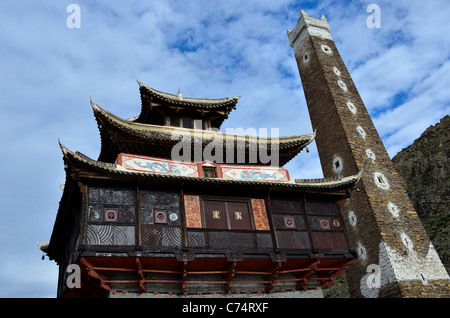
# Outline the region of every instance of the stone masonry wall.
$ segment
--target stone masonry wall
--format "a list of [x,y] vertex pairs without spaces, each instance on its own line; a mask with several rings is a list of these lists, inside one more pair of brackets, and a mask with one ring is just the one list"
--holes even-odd
[[[356,185],[343,209],[343,214],[353,249],[357,252],[358,258],[347,273],[350,292],[353,297],[423,297],[450,296],[449,285],[450,280],[420,221],[404,189],[403,179],[398,175],[387,153],[372,121],[351,77],[331,37],[332,36],[306,36],[300,45],[294,45],[297,50],[295,54],[313,127],[316,132],[316,142],[323,171],[325,177],[344,176],[360,174],[361,178]],[[302,17],[299,24],[310,18]]]

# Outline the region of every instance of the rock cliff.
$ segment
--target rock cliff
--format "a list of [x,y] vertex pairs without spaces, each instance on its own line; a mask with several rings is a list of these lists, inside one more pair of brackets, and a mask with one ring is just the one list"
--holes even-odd
[[[432,242],[448,272],[450,272],[450,115],[447,115],[436,124],[425,130],[420,137],[415,140],[413,144],[399,152],[392,160],[397,171],[404,178],[406,190]],[[345,275],[341,275],[336,280],[335,284],[323,290],[325,298],[345,298],[349,297]]]
[[441,259],[448,271],[450,270],[450,115],[446,115],[438,124],[429,127],[420,137],[415,140],[413,144],[399,152],[392,160],[399,174],[404,177],[406,189],[421,220]]

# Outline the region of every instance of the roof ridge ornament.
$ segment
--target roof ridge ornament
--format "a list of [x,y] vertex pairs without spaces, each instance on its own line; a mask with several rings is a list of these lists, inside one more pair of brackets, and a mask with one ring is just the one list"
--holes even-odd
[[180,88],[178,88],[178,94],[177,95],[178,99],[183,100],[183,96],[182,92]]

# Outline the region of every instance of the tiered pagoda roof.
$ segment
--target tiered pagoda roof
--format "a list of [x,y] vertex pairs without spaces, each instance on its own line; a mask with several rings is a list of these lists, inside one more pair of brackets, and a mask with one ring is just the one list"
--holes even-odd
[[[186,295],[217,286],[224,295],[244,287],[250,292],[281,292],[286,287],[297,289],[324,287],[334,283],[334,277],[345,272],[346,267],[353,262],[354,252],[349,249],[339,207],[359,179],[358,175],[341,178],[311,179],[292,179],[283,166],[314,140],[315,134],[274,138],[221,133],[211,127],[219,127],[236,104],[239,97],[216,99],[197,99],[164,93],[140,83],[142,109],[138,116],[128,119],[119,118],[91,101],[101,137],[101,151],[97,160],[70,150],[60,143],[66,175],[63,192],[49,244],[40,244],[40,249],[60,266],[59,297],[99,297],[114,296],[118,290],[144,294],[152,287],[164,293]],[[68,264],[79,264],[83,288],[72,288],[64,284],[68,276],[64,272]],[[181,140],[185,149],[192,150],[193,154],[179,160],[171,152],[180,145]],[[273,151],[277,157],[275,164],[272,160]]]
[[141,111],[140,115],[134,118],[134,122],[151,124],[159,122],[161,114],[170,115],[185,115],[201,119],[206,119],[211,120],[212,127],[220,128],[221,125],[231,111],[236,108],[236,104],[240,96],[229,97],[217,99],[197,98],[189,98],[182,95],[181,90],[175,95],[159,91],[138,81],[141,97]]
[[[279,166],[283,166],[314,140],[315,134],[309,134],[275,138],[268,138],[221,133],[202,127],[194,127],[188,128],[170,125],[172,118],[179,120],[187,117],[190,121],[197,120],[207,123],[207,127],[219,127],[230,111],[234,109],[239,97],[234,97],[218,99],[207,99],[187,98],[158,91],[140,83],[142,109],[139,115],[130,119],[123,119],[114,115],[91,101],[91,105],[100,130],[101,140],[101,149],[98,161],[114,163],[119,153],[130,153],[140,155],[170,159],[173,147],[184,138],[189,138],[194,148],[199,137],[202,149],[213,141],[219,142],[223,147],[224,155],[231,146],[234,154],[233,163],[264,165],[274,164],[271,162],[262,162],[258,155],[257,162],[249,160],[249,153],[263,151],[270,156],[270,149],[278,150],[279,160]],[[245,162],[240,162],[237,157],[239,151],[243,151],[245,155]],[[195,161],[193,152],[191,161]]]

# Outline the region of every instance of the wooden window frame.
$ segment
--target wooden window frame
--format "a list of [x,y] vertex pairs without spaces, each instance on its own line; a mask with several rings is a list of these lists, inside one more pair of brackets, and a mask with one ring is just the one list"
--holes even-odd
[[[253,208],[252,210],[251,200],[247,198],[229,197],[205,196],[200,196],[201,205],[201,213],[203,229],[213,231],[249,231],[253,232],[257,231],[255,225],[253,214]],[[206,211],[205,206],[205,201],[216,201],[225,203],[225,213],[227,222],[227,228],[221,229],[213,229],[207,227]],[[231,221],[230,219],[231,215],[228,209],[228,202],[232,202],[245,203],[247,206],[248,216],[249,218],[250,228],[246,229],[233,229],[231,225]]]

